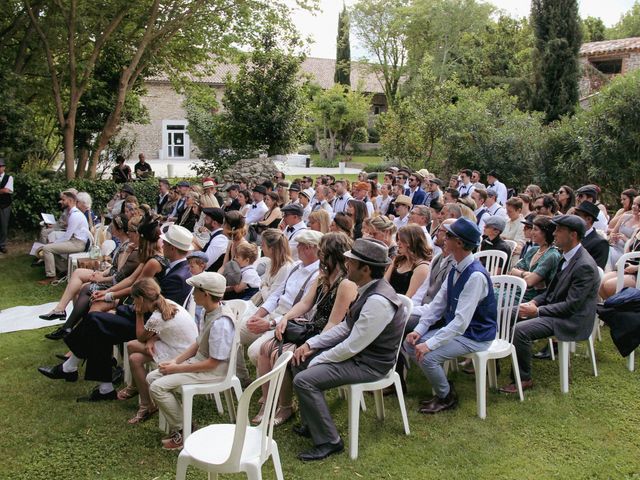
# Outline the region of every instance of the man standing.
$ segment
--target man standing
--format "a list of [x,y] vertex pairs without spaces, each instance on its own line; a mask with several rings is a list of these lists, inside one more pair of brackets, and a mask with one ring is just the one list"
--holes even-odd
[[[376,240],[362,238],[355,241],[352,250],[345,253],[348,278],[358,286],[358,298],[352,305],[344,321],[327,331],[310,339],[296,350],[293,361],[294,386],[299,402],[302,425],[294,430],[301,435],[311,437],[315,446],[311,450],[299,454],[298,458],[305,461],[320,460],[343,450],[344,446],[331,415],[324,396],[324,390],[350,384],[375,381],[385,376],[394,365],[404,326],[406,313],[398,296],[390,285],[383,277],[385,269],[390,263],[387,246]],[[317,352],[314,358],[307,362]]]
[[597,265],[604,270],[607,264],[610,249],[608,241],[595,230],[594,224],[597,219],[600,212],[599,208],[594,204],[588,201],[584,201],[575,208],[575,214],[584,220],[586,225],[586,231],[581,242],[583,246],[593,258]]
[[502,205],[506,205],[508,193],[506,186],[498,180],[498,175],[496,171],[492,169],[487,175],[488,186],[487,189],[489,191],[495,191],[498,203]]
[[140,153],[138,157],[140,161],[134,165],[134,169],[137,179],[142,180],[149,178],[153,176],[153,172],[151,167],[146,161],[144,153]]
[[475,187],[471,182],[471,178],[472,172],[470,169],[465,169],[460,171],[460,184],[458,190],[460,194],[460,198],[464,198],[471,195]]
[[164,215],[163,210],[164,206],[166,205],[169,200],[169,191],[170,187],[167,179],[163,178],[159,180],[159,191],[158,198],[156,204],[156,213],[159,215]]
[[9,221],[10,217],[13,189],[13,177],[5,173],[6,165],[4,158],[0,158],[0,253],[7,253],[6,243],[7,243]]
[[488,197],[487,191],[480,188],[476,188],[472,194],[472,198],[475,202],[477,207],[474,211],[476,218],[476,224],[478,225],[480,232],[484,231],[485,220],[491,216],[485,204]]
[[327,200],[328,195],[331,190],[330,188],[324,185],[320,185],[315,188],[315,195],[313,204],[312,211],[323,209],[331,216],[333,213],[332,207]]
[[44,260],[46,279],[38,282],[40,285],[46,285],[55,280],[57,271],[65,272],[67,267],[67,255],[73,253],[77,253],[85,251],[89,235],[89,226],[86,217],[76,206],[77,199],[75,194],[68,191],[62,192],[62,199],[64,207],[68,210],[67,227],[65,233],[53,242],[42,247],[42,251]]
[[424,203],[427,207],[431,205],[431,201],[440,199],[442,195],[441,187],[443,183],[439,178],[433,178],[428,180],[428,190],[426,193]]
[[485,189],[486,189],[485,185],[481,182],[481,175],[479,171],[477,170],[473,170],[472,173],[471,177],[471,181],[476,189],[480,188]]
[[[465,218],[460,218],[450,225],[446,225],[446,248],[454,258],[455,262],[440,290],[437,294],[413,331],[407,335],[404,348],[422,369],[436,395],[429,400],[421,402],[420,413],[433,414],[456,407],[458,402],[457,394],[447,379],[443,366],[444,362],[468,353],[486,350],[495,338],[497,325],[497,307],[490,276],[478,260],[475,260],[472,251],[480,244],[480,231],[475,223]],[[434,328],[442,318],[444,325],[440,328]]]
[[292,205],[287,205],[281,209],[283,216],[283,223],[286,227],[284,231],[288,241],[293,260],[297,262],[298,258],[297,243],[298,245],[297,237],[300,233],[307,229],[307,226],[302,219],[304,212],[302,206],[298,204],[290,204]]
[[[521,381],[523,390],[533,387],[531,371],[532,342],[536,340],[554,336],[560,341],[577,341],[586,340],[593,330],[600,278],[596,263],[586,250],[580,243],[586,230],[586,225],[582,219],[574,215],[560,215],[551,220],[556,226],[554,234],[555,244],[563,253],[557,272],[546,290],[529,302],[521,304],[518,317],[527,320],[516,323],[513,342],[516,350]],[[500,389],[503,393],[517,393],[518,389],[514,382]]]

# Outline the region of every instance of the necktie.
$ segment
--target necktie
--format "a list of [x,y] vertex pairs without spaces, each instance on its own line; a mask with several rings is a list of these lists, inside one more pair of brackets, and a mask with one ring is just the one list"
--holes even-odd
[[562,271],[563,267],[566,262],[565,258],[566,257],[562,256],[557,268],[557,272],[555,273],[559,273]]

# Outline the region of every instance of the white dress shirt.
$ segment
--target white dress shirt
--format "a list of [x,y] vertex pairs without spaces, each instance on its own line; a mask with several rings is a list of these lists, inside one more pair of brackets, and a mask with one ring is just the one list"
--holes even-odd
[[[309,363],[309,367],[322,363],[337,363],[347,360],[362,351],[378,337],[394,317],[395,311],[394,307],[387,299],[380,295],[374,294],[367,299],[351,330],[345,321],[340,323],[329,330],[312,338],[306,342],[312,349],[330,348],[317,356]],[[360,295],[371,285],[372,281],[358,288],[358,294]]]
[[564,262],[562,265],[561,270],[564,270],[568,265],[568,264],[582,246],[582,244],[578,242],[578,245],[572,249],[565,253],[563,253]]
[[[301,231],[307,229],[307,227],[304,221],[300,221],[300,222],[290,227],[287,227],[284,232],[288,240],[291,253],[292,257],[294,261],[298,261],[298,254],[297,247],[298,243],[296,237]],[[292,227],[293,231],[290,230]]]
[[406,217],[395,217],[393,221],[393,222],[397,229],[399,229],[404,226],[408,225],[409,214],[407,213],[408,214],[404,216]]
[[336,196],[334,205],[333,209],[335,213],[340,212],[345,212],[346,207],[349,200],[353,198],[348,192],[345,192],[344,194],[340,196]]
[[365,202],[369,218],[370,217],[372,217],[374,213],[374,207],[372,202],[368,199]]
[[[229,239],[223,234],[219,234],[214,238],[212,239],[206,251],[207,256],[208,260],[206,267],[207,269],[218,260],[221,256],[225,256],[228,246]],[[211,235],[215,234],[217,232],[222,231],[222,228],[217,228],[219,229],[214,230]]]
[[490,184],[487,188],[488,191],[491,190],[496,192],[497,200],[501,205],[505,205],[507,201],[507,197],[508,193],[506,186],[502,183],[497,180],[492,184]]
[[260,201],[260,202],[251,206],[247,212],[246,217],[246,224],[253,224],[263,220],[264,216],[268,210],[268,208],[264,201]]
[[608,223],[606,215],[600,210],[598,216],[598,217],[594,223],[593,226],[596,230],[600,230],[604,232],[607,232],[608,227]]
[[74,238],[84,241],[87,241],[89,237],[89,226],[85,216],[76,206],[70,209],[67,219],[67,227],[63,235],[56,239],[55,243],[65,242]]
[[459,194],[460,192],[460,197],[463,198],[466,196],[470,196],[471,194],[475,189],[474,185],[471,183],[467,183],[469,184],[461,184],[458,188]]
[[[4,188],[7,188],[12,194],[14,191],[14,183],[13,178],[12,176],[8,176],[7,184],[6,184]],[[2,182],[6,174],[7,173],[2,173],[4,174],[0,175],[0,183]]]
[[[474,271],[470,276],[458,299],[455,315],[449,324],[439,329],[435,335],[425,342],[429,350],[434,350],[450,341],[455,337],[463,334],[468,328],[479,302],[487,296],[489,291],[487,281],[483,273]],[[422,336],[428,331],[429,327],[441,319],[444,315],[448,306],[448,278],[443,282],[442,287],[420,319],[419,323],[414,330]],[[475,257],[471,253],[459,263],[454,264],[454,285],[461,273],[473,263]]]
[[492,215],[492,216],[497,215],[504,217],[508,222],[509,219],[507,213],[504,207],[502,207],[499,203],[495,202],[491,207],[487,207],[488,212]]
[[306,293],[317,276],[319,272],[319,259],[307,266],[305,268],[300,261],[293,265],[291,273],[281,289],[274,290],[265,301],[262,306],[267,312],[271,313],[277,309],[285,312],[290,310],[303,285],[305,285],[304,292]]

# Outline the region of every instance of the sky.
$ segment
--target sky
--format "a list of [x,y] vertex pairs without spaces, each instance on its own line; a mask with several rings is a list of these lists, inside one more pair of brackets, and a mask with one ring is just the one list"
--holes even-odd
[[[312,42],[308,50],[309,56],[325,58],[335,58],[335,52],[338,14],[342,10],[343,0],[318,0],[321,9],[313,15],[308,12],[299,10],[293,12],[293,20],[299,30],[303,35],[311,38]],[[600,17],[607,26],[611,26],[617,22],[622,14],[631,9],[635,0],[579,0],[580,15],[584,18],[589,16]],[[510,15],[516,17],[528,16],[530,9],[530,0],[491,0],[490,2]],[[356,59],[365,56],[366,52],[359,46],[357,41],[352,34],[351,42],[352,58]],[[347,7],[351,6],[356,0],[345,0]]]

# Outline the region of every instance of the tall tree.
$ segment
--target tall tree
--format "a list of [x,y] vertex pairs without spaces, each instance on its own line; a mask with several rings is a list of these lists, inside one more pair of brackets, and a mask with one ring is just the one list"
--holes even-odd
[[610,38],[614,39],[634,37],[640,37],[640,0],[636,0],[631,9],[620,17],[619,22],[608,32]]
[[44,50],[55,107],[56,116],[63,137],[64,159],[67,178],[73,178],[76,158],[75,145],[77,117],[82,98],[92,84],[97,66],[103,59],[103,51],[108,47],[120,52],[122,65],[110,112],[94,144],[89,173],[95,175],[100,153],[118,131],[129,92],[134,89],[139,79],[160,70],[174,77],[209,59],[211,55],[223,56],[233,44],[246,44],[267,26],[289,26],[289,9],[283,0],[268,2],[256,0],[143,0],[132,2],[128,0],[114,0],[96,3],[88,0],[70,0],[66,2],[50,0],[24,0],[29,19]]
[[406,35],[407,27],[407,9],[409,5],[409,0],[360,0],[353,6],[352,15],[354,28],[364,47],[375,60],[370,63],[370,67],[380,79],[388,103],[391,108],[397,103],[402,78],[405,72],[407,57]]
[[602,41],[606,39],[606,27],[604,23],[601,18],[597,17],[590,16],[583,20],[582,21],[582,33],[584,42],[591,42]]
[[579,96],[578,84],[579,78],[579,68],[578,55],[582,39],[577,0],[532,0],[531,19],[535,37],[534,62],[534,89],[531,106],[535,110],[545,112],[545,118],[548,123],[557,120],[564,115],[572,115],[575,111]]
[[351,69],[350,31],[350,20],[346,5],[343,4],[343,11],[339,14],[338,21],[338,28],[336,50],[336,65],[334,79],[335,83],[351,87],[350,77]]

